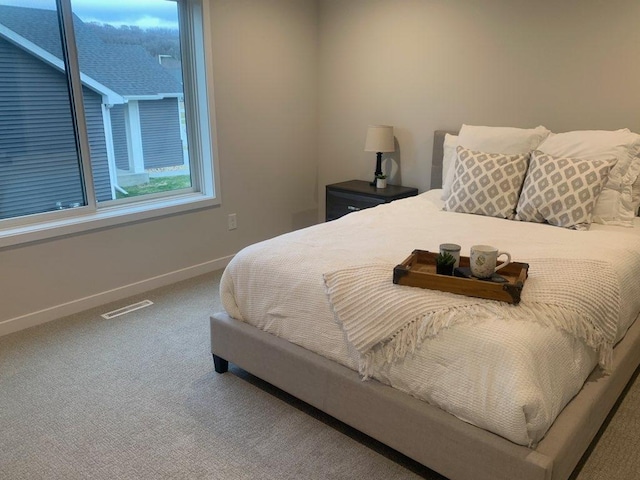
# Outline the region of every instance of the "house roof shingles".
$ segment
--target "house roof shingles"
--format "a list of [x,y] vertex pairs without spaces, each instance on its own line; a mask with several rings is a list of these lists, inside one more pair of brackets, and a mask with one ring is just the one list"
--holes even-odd
[[[164,94],[176,95],[182,93],[182,85],[141,46],[113,44],[104,42],[88,28],[78,17],[74,15],[74,28],[81,72],[124,97]],[[61,42],[58,27],[57,12],[52,10],[7,6],[0,6],[0,23],[11,30],[62,60]]]

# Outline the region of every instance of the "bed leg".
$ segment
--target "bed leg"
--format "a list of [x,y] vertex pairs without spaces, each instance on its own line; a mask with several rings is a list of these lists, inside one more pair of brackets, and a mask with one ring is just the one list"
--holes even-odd
[[227,372],[228,370],[228,361],[214,354],[213,355],[214,367],[216,372],[221,374]]

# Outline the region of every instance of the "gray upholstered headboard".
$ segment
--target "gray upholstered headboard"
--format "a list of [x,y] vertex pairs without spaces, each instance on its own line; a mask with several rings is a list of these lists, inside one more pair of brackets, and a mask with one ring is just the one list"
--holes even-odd
[[444,154],[443,147],[445,136],[448,133],[453,135],[457,135],[458,131],[436,130],[434,133],[433,152],[432,157],[431,180],[430,189],[437,189],[442,188],[443,152]]

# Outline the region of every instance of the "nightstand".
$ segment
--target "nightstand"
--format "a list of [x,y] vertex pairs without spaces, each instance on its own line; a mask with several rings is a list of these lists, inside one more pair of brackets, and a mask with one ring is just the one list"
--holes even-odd
[[418,189],[416,188],[393,185],[388,185],[383,190],[370,185],[369,181],[353,180],[326,186],[326,221],[334,220],[349,213],[399,199],[414,196],[418,194]]

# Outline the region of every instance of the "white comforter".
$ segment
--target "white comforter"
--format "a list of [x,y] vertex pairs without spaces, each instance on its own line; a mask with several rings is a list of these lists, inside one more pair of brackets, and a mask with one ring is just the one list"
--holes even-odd
[[[221,282],[221,299],[226,310],[232,316],[356,370],[359,356],[333,315],[325,290],[323,274],[350,266],[370,264],[399,264],[415,249],[437,251],[440,243],[459,243],[465,256],[472,244],[489,244],[510,252],[515,262],[534,258],[579,258],[608,261],[617,273],[622,300],[616,338],[621,338],[640,312],[640,221],[632,228],[593,225],[589,231],[578,232],[557,227],[441,211],[440,190],[432,190],[416,197],[379,206],[247,247],[236,256],[226,269]],[[570,335],[534,322],[495,320],[457,324],[424,341],[416,353],[385,367],[374,375],[378,380],[438,406],[461,419],[523,445],[533,445],[542,438],[561,410],[579,390],[598,360],[597,353]]]

